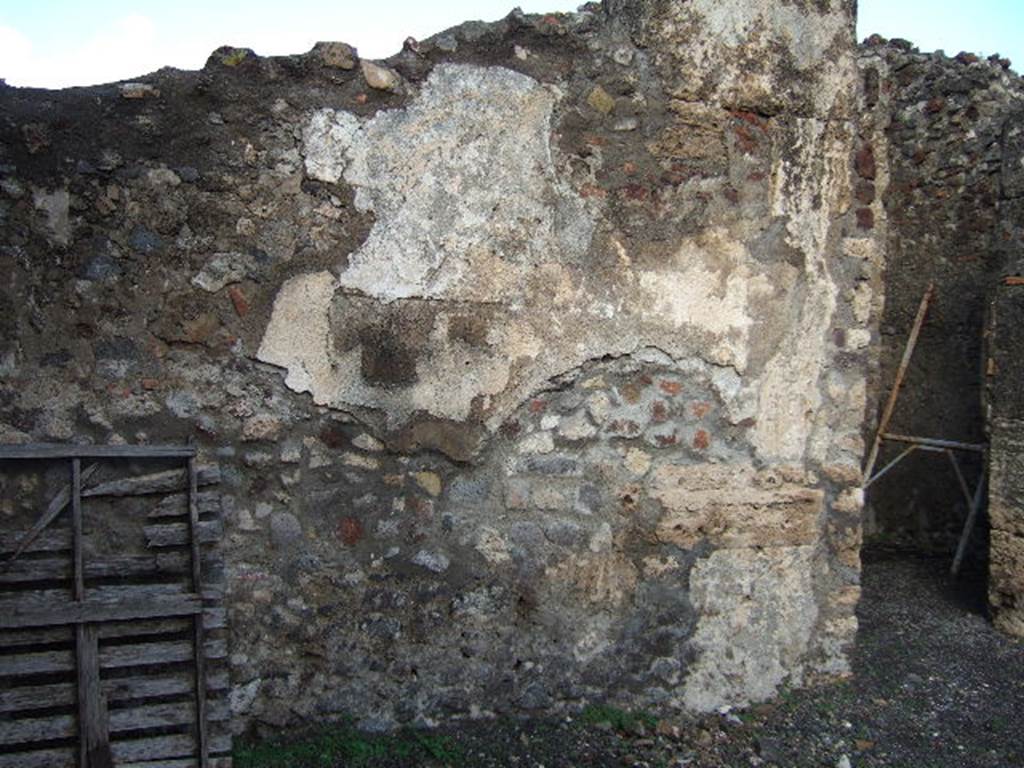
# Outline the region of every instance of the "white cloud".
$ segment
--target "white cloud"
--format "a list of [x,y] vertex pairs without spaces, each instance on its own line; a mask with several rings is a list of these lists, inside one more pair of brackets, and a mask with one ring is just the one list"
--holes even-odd
[[50,46],[47,51],[12,26],[0,26],[0,77],[5,77],[10,85],[54,88],[105,83],[145,74],[180,60],[181,56],[167,36],[162,36],[153,20],[141,14],[131,14],[115,19],[77,45],[60,47]]
[[8,26],[0,25],[0,77],[7,79],[9,83],[14,84],[20,81],[28,81],[33,75],[32,71],[33,49],[32,42],[15,28]]

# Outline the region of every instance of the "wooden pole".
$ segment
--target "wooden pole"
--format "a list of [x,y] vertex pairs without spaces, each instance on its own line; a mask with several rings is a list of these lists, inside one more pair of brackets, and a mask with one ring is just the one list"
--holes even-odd
[[[112,768],[113,761],[109,743],[109,734],[106,703],[101,688],[100,680],[97,625],[93,623],[75,625],[78,712],[79,732],[79,768]],[[73,458],[72,463],[71,498],[73,534],[73,566],[74,572],[73,593],[74,601],[81,604],[85,599],[84,569],[83,565],[82,486],[81,459]]]
[[[982,501],[982,495],[987,477],[987,464],[988,454],[983,452],[981,471],[973,497],[968,497],[969,513],[965,522],[950,571],[951,575],[957,576],[961,567],[971,533],[975,525]],[[966,484],[957,466],[959,477],[963,486]]]
[[[197,726],[197,743],[200,768],[209,768],[209,746],[207,729],[206,698],[205,655],[203,612],[193,616],[193,637],[195,661],[195,679]],[[195,456],[187,459],[188,484],[189,536],[191,549],[192,585],[193,591],[201,598],[202,590],[200,541],[198,531],[199,525],[198,502],[198,477]]]
[[878,455],[881,443],[891,420],[903,381],[912,356],[929,307],[934,294],[934,283],[929,283],[920,303],[904,353],[891,391],[880,421],[863,475],[866,478],[870,478]]

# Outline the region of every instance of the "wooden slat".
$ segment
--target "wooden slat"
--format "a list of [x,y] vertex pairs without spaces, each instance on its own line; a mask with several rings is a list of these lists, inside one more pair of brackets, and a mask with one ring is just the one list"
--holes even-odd
[[[124,709],[114,709],[109,712],[109,733],[117,734],[139,730],[189,725],[196,721],[196,709],[194,700],[174,703],[164,703],[132,706]],[[78,733],[77,717],[73,714],[61,714],[0,720],[0,746],[8,746],[75,737]],[[208,719],[213,722],[225,722],[230,719],[230,711],[226,701],[218,700],[209,703]],[[90,743],[95,743],[95,739],[102,738],[106,742],[106,711],[104,707],[104,721],[94,726],[102,729],[101,733],[91,736]],[[93,692],[98,695],[98,689]]]
[[[157,665],[169,663],[193,661],[192,642],[183,640],[109,647],[100,649],[100,661],[102,669],[111,669],[124,667]],[[205,659],[219,659],[227,657],[226,641],[220,639],[216,640],[208,640],[205,645]]]
[[[126,622],[112,622],[99,625],[101,639],[136,637],[143,638],[147,636],[166,634],[191,630],[190,619],[186,616],[166,619],[137,620]],[[224,628],[226,621],[226,610],[222,608],[208,607],[203,610],[204,626],[213,629]]]
[[81,482],[91,476],[97,468],[97,464],[90,466],[82,473],[79,462],[76,458],[72,483],[62,488],[50,503],[45,511],[29,531],[25,533],[19,541],[11,557],[12,560],[18,558],[44,530],[48,526],[52,523],[67,506],[75,490],[73,482],[78,482],[77,490],[80,490]]
[[[197,760],[193,758],[176,759],[138,762],[124,763],[120,764],[117,768],[199,768],[199,764]],[[209,768],[232,768],[232,757],[211,757],[208,764]]]
[[190,661],[192,657],[190,643],[186,641],[165,641],[155,643],[136,645],[116,646],[103,649],[101,659],[104,669],[109,669],[136,666],[143,666]]
[[[184,670],[176,674],[166,674],[158,676],[144,676],[101,680],[101,688],[110,705],[132,700],[142,700],[150,698],[190,694],[194,687],[191,673]],[[75,703],[75,687],[72,682],[45,685],[7,686],[0,690],[0,713],[10,716],[15,713],[58,707],[72,707]],[[229,686],[227,671],[222,670],[207,675],[207,692],[225,693]]]
[[[58,643],[69,644],[73,641],[73,629],[69,626],[60,626],[58,627],[22,629],[8,630],[0,630],[0,648],[11,649],[22,647],[37,647],[41,645]],[[0,656],[0,664],[2,664],[2,656]]]
[[[172,523],[168,524],[145,526],[144,531],[148,547],[153,548],[176,546],[184,546],[189,544],[189,523]],[[210,544],[218,542],[223,534],[223,527],[220,521],[200,521],[197,526],[197,536],[200,544]]]
[[[197,489],[220,481],[219,467],[199,467],[191,450],[186,471],[172,470],[113,480],[82,488],[94,468],[82,472],[79,447],[45,446],[36,454],[22,447],[15,452],[24,457],[72,458],[72,483],[50,505],[30,534],[0,533],[0,553],[14,551],[21,542],[30,554],[9,568],[0,567],[0,641],[5,649],[29,652],[0,654],[0,749],[0,767],[99,768],[130,765],[139,768],[231,768],[230,708],[224,694],[229,689],[226,640],[205,634],[226,627],[222,560],[200,546],[217,542],[223,536],[220,495]],[[90,555],[85,553],[81,501],[82,497],[145,495],[170,493],[149,511],[143,535],[151,548],[188,547],[187,552],[157,551],[141,555]],[[10,753],[6,750],[77,737],[82,745],[77,758],[72,747]],[[69,503],[72,509],[69,528],[50,525]],[[202,584],[204,564],[217,576],[213,583]],[[177,583],[123,584],[122,579],[137,581],[181,581]],[[157,457],[152,451],[127,451],[136,458]],[[159,637],[180,637],[191,623],[191,638],[168,641]],[[141,733],[168,730],[173,734],[144,738]],[[108,579],[112,586],[89,587],[89,582]],[[51,674],[52,683],[40,685],[40,674]],[[168,703],[167,698],[189,696],[188,700]],[[101,681],[101,668],[109,678]]]
[[[165,674],[158,676],[144,676],[103,680],[103,688],[109,702],[113,703],[122,701],[185,694],[192,692],[194,684],[190,674],[185,670],[177,674]],[[208,676],[208,687],[209,691],[226,692],[229,686],[228,674],[224,669]]]
[[[63,551],[71,549],[71,532],[69,528],[48,528],[32,540],[24,552],[40,552]],[[0,554],[10,556],[17,548],[21,540],[25,536],[25,532],[0,531]],[[0,570],[7,564],[0,562]]]
[[[138,555],[105,555],[99,560],[88,559],[84,566],[85,579],[120,577],[129,578],[164,575],[183,575],[188,572],[189,564],[187,556],[182,553],[151,553]],[[20,560],[12,564],[6,571],[0,572],[0,585],[44,581],[63,580],[71,578],[73,571],[72,565],[65,556],[31,560]]]
[[64,580],[72,579],[73,572],[73,565],[66,556],[32,560],[18,560],[5,566],[0,566],[0,585],[4,586],[30,582]]
[[[187,622],[187,616],[181,616],[164,619],[139,619],[123,622],[113,621],[98,624],[100,639],[139,637],[182,631],[190,626]],[[59,626],[29,629],[9,630],[0,631],[0,648],[9,649],[46,644],[68,644],[72,641],[73,635],[70,626]],[[203,608],[204,625],[209,631],[226,628],[226,608],[214,606],[207,606]]]
[[75,686],[71,683],[54,683],[56,684],[15,687],[5,687],[0,690],[0,713],[7,714],[56,707],[71,707],[75,702]]
[[[112,496],[116,497],[160,494],[184,491],[188,486],[188,475],[186,470],[174,469],[145,475],[116,479],[95,485],[83,491],[83,497]],[[197,484],[205,486],[220,483],[220,468],[216,464],[197,468]]]
[[[185,757],[192,757],[196,747],[194,739],[189,735],[175,735],[131,740],[115,740],[112,746],[115,758],[119,765],[124,762]],[[211,736],[210,743],[210,753],[224,753],[230,751],[231,745],[230,735]]]
[[[124,709],[115,709],[110,711],[110,728],[113,733],[193,724],[196,720],[196,708],[194,700],[174,703],[164,703],[132,706]],[[226,701],[209,702],[207,717],[212,721],[223,722],[230,719],[230,712]]]
[[[120,742],[125,744],[117,763],[117,768],[198,768],[199,762],[194,758],[159,758],[141,761],[123,756],[128,755],[144,754],[148,751],[179,752],[186,739],[191,740],[191,736],[164,736],[156,738],[139,739]],[[43,750],[0,755],[0,768],[70,768],[75,765],[74,749],[69,748]],[[210,758],[210,768],[231,768],[231,757],[224,756]],[[222,752],[228,752],[230,748],[230,741],[223,736],[215,740],[218,746],[224,746]]]
[[[195,663],[195,695],[198,756],[200,768],[208,768],[210,751],[206,694],[206,682],[204,640],[204,627],[202,614],[198,614],[193,617],[193,648]],[[195,458],[189,458],[187,464],[189,483],[187,492],[189,515],[189,534],[193,591],[202,590],[200,537],[199,532],[198,489],[198,472]]]
[[[187,593],[184,583],[151,583],[131,585],[117,584],[94,587],[89,590],[89,601],[98,603],[113,604],[129,600],[140,600],[185,594]],[[70,604],[69,589],[54,588],[18,591],[0,591],[0,614],[8,612],[12,613],[35,606],[48,606]]]
[[59,749],[48,749],[36,751],[5,754],[0,754],[0,768],[70,768],[76,764],[76,753],[74,748],[68,747]]
[[76,717],[72,714],[65,714],[34,718],[26,718],[14,720],[0,720],[0,745],[7,746],[75,737],[77,732]]
[[[165,497],[148,513],[147,517],[151,519],[181,517],[188,517],[189,513],[188,499],[186,494],[173,494]],[[215,492],[202,492],[197,494],[197,505],[200,516],[209,515],[220,515],[222,506],[220,493]]]
[[26,653],[0,657],[0,677],[52,673],[69,672],[73,670],[74,659],[72,650],[67,650]]
[[[123,621],[137,619],[192,615],[202,610],[201,600],[193,595],[183,594],[179,595],[155,594],[150,597],[128,597],[115,593],[110,600],[103,600],[101,595],[90,597],[80,603],[46,603],[23,600],[14,605],[9,606],[9,610],[0,614],[0,629],[27,627],[38,627],[89,622]],[[155,585],[171,587],[175,585]]]
[[[116,734],[153,728],[167,728],[196,722],[196,701],[178,701],[173,703],[159,703],[131,707],[121,710],[110,710],[110,732]],[[68,714],[0,720],[0,745],[7,746],[74,737],[78,734],[78,723],[75,715]],[[209,718],[211,722],[223,723],[230,719],[231,713],[225,700],[219,699],[210,702]]]
[[[101,648],[99,652],[100,668],[106,670],[137,666],[146,666],[193,661],[192,640],[181,640],[134,644]],[[0,656],[0,677],[55,673],[66,673],[74,671],[74,653],[70,649]],[[205,642],[205,659],[222,659],[227,657],[226,641],[222,639],[212,639]]]
[[204,627],[208,630],[224,629],[227,625],[227,610],[222,606],[208,607],[204,609],[203,614]]
[[[84,566],[86,580],[109,578],[133,578],[183,576],[190,573],[190,554],[183,552],[157,552],[136,555],[103,555],[101,559],[86,559]],[[37,559],[24,559],[13,562],[6,570],[0,570],[0,587],[34,582],[69,580],[73,571],[72,564],[66,556],[56,556]],[[219,554],[205,552],[202,564],[208,568],[219,568],[223,566],[223,560]]]
[[99,625],[101,638],[105,639],[144,638],[160,635],[182,633],[191,628],[191,621],[189,616],[158,619],[137,620],[122,622],[109,622]]
[[187,458],[195,455],[196,451],[195,446],[143,446],[121,445],[78,445],[45,443],[43,444],[0,445],[0,460],[13,459],[57,459],[88,458]]
[[80,741],[80,768],[112,768],[113,762],[111,754],[107,705],[102,693],[100,682],[100,663],[97,628],[93,623],[76,626],[76,654],[79,737]]

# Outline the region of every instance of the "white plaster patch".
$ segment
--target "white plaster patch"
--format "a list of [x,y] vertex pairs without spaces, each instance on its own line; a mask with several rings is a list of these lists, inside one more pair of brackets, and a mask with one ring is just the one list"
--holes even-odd
[[588,249],[594,225],[581,200],[556,178],[549,145],[553,95],[536,80],[503,68],[445,64],[434,68],[421,94],[407,109],[382,112],[361,126],[351,114],[323,109],[314,115],[302,136],[308,174],[325,181],[345,180],[355,188],[357,209],[374,212],[379,217],[366,242],[350,258],[339,284],[387,302],[400,298],[445,296],[490,300],[501,298],[509,272],[526,276],[530,262],[553,252],[581,255]]
[[688,325],[719,337],[716,342],[707,352],[709,359],[716,364],[734,366],[740,373],[746,368],[750,329],[755,323],[747,311],[753,295],[771,295],[775,289],[766,276],[754,274],[751,256],[743,244],[716,230],[684,241],[669,269],[639,272],[639,285],[648,295],[649,301],[641,305],[643,313],[653,319],[657,318],[677,328]]
[[812,580],[813,546],[754,549],[721,549],[696,564],[691,575],[691,598],[700,618],[691,642],[699,654],[685,682],[684,699],[687,707],[699,711],[711,711],[723,706],[737,706],[770,698],[788,677],[795,676],[798,682],[801,661],[807,650],[818,615]]
[[257,360],[288,368],[285,384],[296,392],[311,392],[317,404],[325,404],[324,394],[331,375],[331,359],[329,335],[329,309],[336,287],[336,280],[330,272],[319,272],[293,277],[283,285],[275,299],[272,317],[257,354]]
[[45,216],[51,241],[57,245],[66,246],[70,242],[71,228],[69,207],[70,203],[70,197],[67,189],[59,189],[49,192],[36,188],[33,193],[33,203],[36,209]]
[[354,136],[359,130],[359,120],[351,113],[329,109],[323,109],[314,113],[303,132],[303,150],[306,172],[311,178],[330,183],[337,183],[341,178],[345,168],[345,150],[351,146]]
[[812,14],[803,8],[779,3],[754,0],[691,0],[687,5],[692,13],[699,14],[706,29],[702,31],[701,40],[737,47],[747,44],[754,35],[767,29],[782,37],[796,58],[797,66],[803,69],[820,67],[822,61],[828,60],[827,49],[838,35],[846,34],[850,23],[844,13]]
[[[403,110],[383,112],[363,124],[350,115],[324,110],[312,116],[302,138],[308,174],[323,180],[343,180],[355,189],[357,207],[374,212],[376,221],[367,240],[350,258],[336,280],[327,272],[293,278],[282,288],[258,356],[262,361],[288,368],[287,385],[333,408],[369,408],[384,416],[388,430],[401,428],[419,413],[461,422],[476,414],[491,432],[542,383],[595,358],[656,348],[666,364],[696,358],[715,364],[716,378],[730,420],[757,419],[756,447],[763,458],[799,459],[804,453],[818,400],[818,379],[826,355],[825,338],[835,304],[834,285],[824,265],[841,142],[825,138],[821,123],[806,121],[795,134],[800,145],[793,167],[780,164],[775,173],[776,191],[800,196],[794,203],[775,203],[775,214],[787,218],[792,246],[807,256],[805,274],[767,267],[750,254],[741,229],[714,228],[684,240],[659,269],[638,269],[623,246],[614,270],[597,278],[584,265],[597,215],[556,176],[550,143],[553,93],[531,78],[502,69],[446,64],[435,69],[420,95]],[[396,386],[380,386],[363,376],[364,351],[359,341],[337,347],[338,324],[364,322],[346,303],[360,293],[379,302],[438,300],[427,339],[415,351],[415,376]],[[475,312],[485,315],[482,343],[467,344],[452,337],[453,321]],[[832,174],[826,196],[814,181],[827,171]],[[590,403],[590,415],[599,426],[604,418],[599,403]],[[778,314],[779,337],[769,321]],[[764,376],[746,375],[757,366]]]
[[[737,103],[779,100],[779,73],[772,71],[771,64],[780,60],[778,49],[785,49],[796,69],[813,74],[817,82],[808,95],[819,115],[827,114],[854,86],[852,80],[855,69],[852,53],[851,19],[849,10],[839,3],[823,10],[769,0],[691,0],[670,5],[661,20],[661,37],[677,40],[685,29],[700,30],[699,34],[685,35],[685,44],[676,43],[672,55],[683,93],[695,96],[710,73],[714,72],[716,92],[723,101]],[[845,42],[846,50],[836,44]]]
[[797,461],[804,457],[822,400],[819,384],[827,358],[826,349],[827,337],[837,305],[837,287],[828,270],[829,229],[848,182],[849,135],[841,131],[830,133],[828,124],[817,120],[797,120],[793,138],[796,163],[778,162],[773,170],[773,214],[787,217],[788,240],[805,255],[806,295],[799,318],[767,366],[759,388],[759,418],[753,433],[753,443],[762,457],[777,460]]

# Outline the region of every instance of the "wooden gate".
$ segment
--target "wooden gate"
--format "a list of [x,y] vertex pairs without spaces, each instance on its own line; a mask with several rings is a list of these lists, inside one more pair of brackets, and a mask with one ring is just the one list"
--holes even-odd
[[[216,467],[198,467],[194,447],[45,445],[0,446],[0,473],[18,478],[6,484],[4,513],[15,515],[20,490],[39,490],[39,480],[66,466],[67,482],[30,527],[13,530],[0,516],[0,768],[101,768],[129,766],[155,768],[229,768],[231,744],[228,720],[223,566],[215,547],[221,536],[220,494],[199,489],[220,480]],[[114,477],[127,463],[133,476]]]

